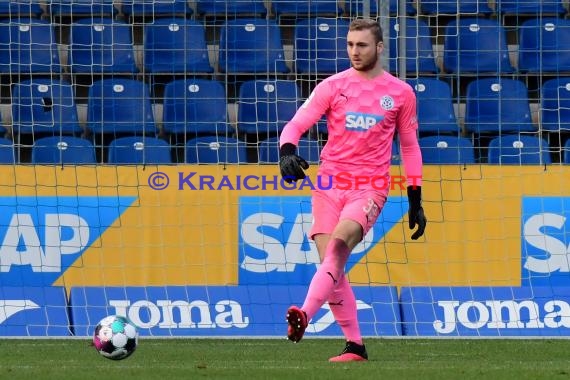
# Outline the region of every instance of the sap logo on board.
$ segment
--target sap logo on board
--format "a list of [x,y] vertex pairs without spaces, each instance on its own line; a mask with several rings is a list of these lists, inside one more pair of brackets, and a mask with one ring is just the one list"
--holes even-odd
[[521,255],[522,259],[522,285],[536,284],[561,285],[570,285],[570,224],[567,220],[570,216],[570,197],[522,197],[522,215],[521,219],[522,227]]
[[50,285],[98,239],[132,203],[135,197],[52,197],[48,196],[26,197],[17,197],[0,197],[2,208],[0,215],[0,273],[2,277],[2,284],[6,286],[39,286]]
[[566,245],[565,239],[559,239],[565,235],[557,234],[548,235],[550,234],[543,232],[546,228],[553,228],[562,232],[567,218],[562,215],[551,213],[542,213],[536,214],[527,219],[523,228],[523,234],[526,244],[535,248],[545,253],[542,257],[536,256],[528,256],[524,264],[524,268],[534,272],[543,273],[548,273],[556,271],[570,272],[570,263],[569,259],[570,253],[570,245]]
[[516,301],[512,300],[492,300],[460,302],[456,301],[438,301],[437,305],[443,310],[443,320],[439,319],[433,322],[433,329],[440,334],[448,334],[455,333],[460,326],[465,329],[476,330],[484,329],[494,331],[505,329],[541,329],[550,328],[554,329],[565,328],[570,328],[570,305],[567,301],[553,299],[542,304],[529,300]]
[[211,306],[206,300],[193,300],[189,302],[185,300],[171,300],[165,299],[156,301],[140,300],[132,302],[128,300],[110,300],[109,305],[115,308],[115,314],[127,317],[137,326],[142,329],[157,327],[161,329],[211,329],[246,328],[249,324],[249,317],[245,316],[241,304],[233,300],[220,300]]
[[[309,196],[242,196],[239,200],[239,256],[239,284],[267,284],[269,273],[273,285],[284,284],[307,284],[313,276],[316,266],[321,262],[314,242],[308,238],[312,223],[311,200]],[[347,272],[367,254],[402,218],[407,209],[407,199],[400,197],[389,197],[375,225],[351,254],[346,267]]]
[[345,119],[345,127],[347,130],[358,131],[366,131],[384,119],[384,117],[380,115],[368,114],[359,113],[351,112],[347,112]]

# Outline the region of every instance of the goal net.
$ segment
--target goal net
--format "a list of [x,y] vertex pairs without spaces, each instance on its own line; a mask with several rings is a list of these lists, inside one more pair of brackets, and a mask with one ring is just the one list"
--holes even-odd
[[[351,254],[345,270],[355,292],[362,335],[370,337],[566,336],[570,334],[569,243],[568,227],[570,178],[568,133],[570,101],[570,22],[564,1],[393,1],[385,0],[305,1],[128,1],[0,1],[0,205],[0,336],[89,336],[100,319],[112,313],[127,316],[146,337],[285,337],[285,312],[291,304],[301,305],[320,258],[311,239],[311,189],[324,185],[317,176],[319,156],[329,137],[324,116],[299,142],[299,152],[311,163],[306,181],[288,185],[279,178],[277,135],[322,79],[351,67],[345,44],[350,21],[363,16],[379,20],[384,36],[381,58],[385,70],[409,83],[417,95],[419,136],[423,159],[423,205],[428,221],[425,237],[413,242],[408,224],[405,173],[396,136],[393,147],[390,193],[377,223]],[[306,337],[343,336],[327,303],[310,322]],[[346,123],[366,123],[364,119],[348,118]]]

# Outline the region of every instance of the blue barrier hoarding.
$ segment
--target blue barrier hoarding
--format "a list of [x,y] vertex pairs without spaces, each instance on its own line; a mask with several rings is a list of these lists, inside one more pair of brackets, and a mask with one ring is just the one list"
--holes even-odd
[[70,332],[66,295],[64,287],[0,287],[0,336],[69,336]]
[[565,287],[412,287],[401,288],[401,304],[404,335],[419,336],[500,336],[506,337],[521,336],[570,336],[570,288]]
[[[255,286],[187,286],[143,287],[75,287],[71,289],[70,306],[74,334],[80,336],[90,336],[97,322],[107,315],[115,314],[127,316],[139,329],[141,336],[285,336],[287,327],[285,320],[285,314],[288,307],[293,304],[301,304],[306,292],[306,286]],[[392,287],[373,287],[364,286],[355,288],[359,317],[363,336],[395,336],[401,334],[400,314],[396,289]],[[307,330],[307,336],[341,336],[342,333],[336,324],[330,311],[325,305],[313,319]]]

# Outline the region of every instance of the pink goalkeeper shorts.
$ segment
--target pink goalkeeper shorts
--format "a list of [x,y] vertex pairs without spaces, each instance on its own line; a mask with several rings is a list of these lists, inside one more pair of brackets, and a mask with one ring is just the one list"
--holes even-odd
[[312,204],[313,224],[309,235],[312,239],[318,233],[332,234],[339,221],[347,219],[352,220],[358,223],[363,227],[363,238],[373,226],[377,220],[380,213],[387,199],[387,191],[370,189],[348,190],[341,190],[333,188],[327,190],[315,189],[312,194]]

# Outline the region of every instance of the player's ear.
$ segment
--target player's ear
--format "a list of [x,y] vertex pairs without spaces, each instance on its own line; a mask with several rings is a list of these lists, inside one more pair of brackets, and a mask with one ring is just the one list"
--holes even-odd
[[379,41],[377,44],[377,50],[378,52],[382,52],[384,46],[382,41]]

